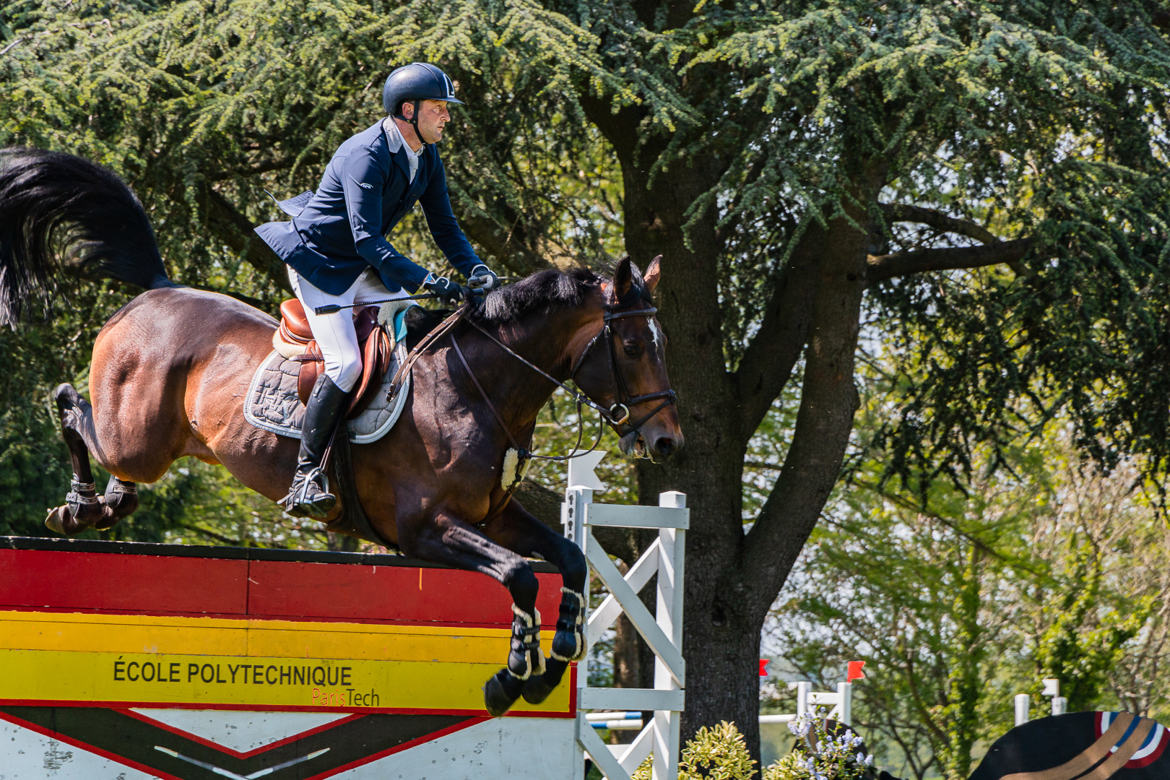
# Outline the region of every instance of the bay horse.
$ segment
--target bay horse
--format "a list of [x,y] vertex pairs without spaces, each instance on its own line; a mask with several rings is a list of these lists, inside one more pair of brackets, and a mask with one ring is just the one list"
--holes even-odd
[[[560,680],[567,665],[585,653],[582,614],[588,566],[580,549],[529,514],[500,483],[507,449],[530,442],[538,413],[560,382],[570,381],[605,411],[625,453],[665,458],[684,444],[665,366],[665,342],[650,299],[662,273],[656,257],[643,275],[627,257],[608,279],[586,270],[546,270],[489,294],[413,365],[411,392],[398,422],[383,439],[353,448],[353,477],[360,502],[380,543],[397,546],[407,556],[485,573],[506,586],[513,600],[514,619],[507,662],[484,686],[485,708],[493,715],[503,714],[521,695],[533,704],[544,700]],[[51,511],[49,521],[66,533],[109,527],[137,507],[136,484],[158,481],[177,458],[188,455],[225,467],[246,486],[276,502],[284,495],[294,471],[298,442],[251,426],[241,411],[253,371],[270,352],[274,318],[230,296],[178,285],[168,279],[147,214],[127,185],[107,169],[73,155],[32,149],[0,150],[0,324],[15,325],[32,298],[47,305],[66,271],[89,278],[109,277],[147,288],[110,318],[95,338],[89,380],[89,402],[67,383],[53,392],[75,475],[65,505]],[[564,585],[549,659],[545,659],[538,641],[537,580],[526,557],[541,557],[559,569]],[[90,456],[113,475],[104,495],[95,494]]]
[[[1170,730],[1153,720],[1127,712],[1085,711],[1045,717],[1017,725],[995,741],[968,780],[975,780],[1162,780],[1170,777]],[[862,741],[850,751],[847,770],[866,780],[902,780],[888,772],[864,765],[852,758],[870,753]],[[844,734],[848,740],[855,732],[835,721],[826,721],[822,729],[832,737]],[[797,749],[807,756],[817,751],[816,741],[797,742]]]

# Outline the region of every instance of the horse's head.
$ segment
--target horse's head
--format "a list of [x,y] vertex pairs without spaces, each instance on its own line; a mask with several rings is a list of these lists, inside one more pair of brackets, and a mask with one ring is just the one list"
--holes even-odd
[[627,257],[619,263],[612,280],[603,283],[604,306],[602,327],[580,354],[572,371],[574,381],[591,399],[609,409],[609,422],[619,434],[622,451],[656,459],[666,458],[682,446],[684,438],[679,425],[674,392],[670,386],[665,365],[665,337],[657,322],[651,296],[660,278],[660,258],[655,257],[644,275]]

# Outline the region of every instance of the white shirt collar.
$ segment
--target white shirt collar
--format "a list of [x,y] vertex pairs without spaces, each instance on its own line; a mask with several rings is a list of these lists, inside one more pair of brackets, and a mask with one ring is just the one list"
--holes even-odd
[[426,147],[424,143],[417,152],[413,151],[405,141],[395,121],[391,117],[387,117],[383,123],[387,139],[388,146],[392,154],[397,154],[400,149],[404,149],[407,153],[407,157],[409,173],[409,180],[412,184],[417,173],[421,156]]
[[416,158],[421,157],[426,148],[425,144],[420,146],[417,152],[411,149],[403,137],[396,123],[392,117],[386,117],[383,122],[384,131],[386,132],[391,152],[396,154],[399,149],[405,149],[408,153]]

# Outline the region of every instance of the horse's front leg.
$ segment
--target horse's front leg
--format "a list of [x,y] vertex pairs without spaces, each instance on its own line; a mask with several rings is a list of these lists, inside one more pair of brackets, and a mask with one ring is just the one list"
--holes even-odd
[[544,701],[561,680],[569,662],[581,659],[585,651],[585,639],[583,627],[584,605],[584,591],[588,571],[586,559],[580,548],[568,539],[550,529],[525,510],[516,500],[512,500],[504,508],[484,529],[488,535],[512,551],[528,557],[538,556],[553,564],[561,573],[563,582],[562,595],[556,629],[544,675],[534,676],[524,682],[522,693],[526,701],[534,704]]
[[403,552],[409,555],[487,574],[507,587],[512,596],[514,617],[507,665],[489,679],[484,687],[485,707],[492,716],[503,715],[521,695],[525,681],[542,676],[545,670],[545,660],[539,644],[539,616],[535,607],[538,590],[538,581],[529,563],[521,556],[499,545],[465,522],[446,514],[438,513],[433,523],[409,533],[400,533],[399,540]]

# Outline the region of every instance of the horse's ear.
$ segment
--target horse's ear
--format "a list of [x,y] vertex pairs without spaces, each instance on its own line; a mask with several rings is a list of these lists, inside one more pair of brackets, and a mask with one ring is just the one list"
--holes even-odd
[[617,302],[624,300],[631,288],[634,282],[634,274],[629,256],[624,256],[618,263],[613,276],[614,287],[612,301]]
[[649,294],[653,295],[661,277],[661,269],[660,262],[663,255],[657,255],[652,260],[643,275],[644,284],[645,288]]

